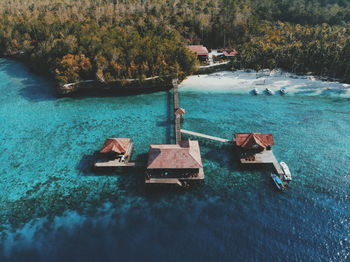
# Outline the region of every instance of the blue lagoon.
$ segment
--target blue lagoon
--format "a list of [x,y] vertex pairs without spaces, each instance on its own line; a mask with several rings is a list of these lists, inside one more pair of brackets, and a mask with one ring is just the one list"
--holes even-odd
[[275,134],[274,153],[279,160],[287,162],[293,174],[293,180],[287,192],[280,193],[275,190],[267,169],[247,169],[240,166],[230,149],[204,141],[200,141],[206,179],[203,185],[187,190],[144,190],[142,169],[125,170],[95,174],[91,168],[94,153],[107,137],[131,137],[135,144],[134,159],[145,159],[150,144],[174,142],[173,125],[172,93],[167,91],[129,96],[83,96],[57,99],[54,95],[51,81],[31,73],[16,61],[0,59],[0,116],[1,126],[0,183],[1,261],[24,261],[69,261],[76,258],[92,261],[133,261],[137,260],[200,261],[348,261],[350,257],[350,167],[350,99],[337,93],[309,96],[302,93],[283,96],[252,96],[245,92],[204,88],[183,85],[180,91],[180,104],[186,111],[184,129],[230,139],[235,132],[263,132]]

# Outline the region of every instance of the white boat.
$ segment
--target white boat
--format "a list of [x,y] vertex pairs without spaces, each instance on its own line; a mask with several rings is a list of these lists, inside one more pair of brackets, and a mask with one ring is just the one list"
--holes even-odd
[[292,181],[292,176],[290,170],[288,166],[285,162],[280,162],[280,165],[284,173],[284,179],[287,181]]
[[276,186],[278,190],[283,191],[285,190],[285,188],[281,179],[275,174],[271,173],[271,177]]
[[281,94],[286,94],[287,93],[286,88],[281,88],[280,90]]
[[272,95],[273,93],[271,89],[270,88],[266,88],[265,90],[267,94]]
[[256,88],[253,89],[253,94],[256,95],[260,94],[259,93],[258,89]]

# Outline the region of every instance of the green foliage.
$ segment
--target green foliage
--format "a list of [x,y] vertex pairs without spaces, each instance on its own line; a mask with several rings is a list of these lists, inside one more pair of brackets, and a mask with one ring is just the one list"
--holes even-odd
[[312,72],[338,77],[348,81],[350,46],[349,27],[350,19],[350,2],[345,0],[151,0],[17,0],[17,1],[0,1],[0,55],[9,55],[20,54],[21,58],[39,72],[50,72],[61,84],[94,78],[100,81],[111,81],[119,79],[136,78],[143,79],[157,75],[161,76],[172,75],[184,76],[193,73],[197,62],[194,55],[185,48],[185,44],[203,44],[210,48],[238,48],[242,56],[237,65],[254,68],[279,67],[296,72]]
[[349,58],[350,52],[350,27],[338,26],[330,26],[326,24],[314,26],[303,26],[280,22],[278,23],[264,23],[259,26],[259,34],[246,43],[241,46],[241,55],[242,67],[259,69],[266,68],[282,68],[289,71],[296,72],[312,72],[316,74],[340,78],[348,82],[350,81],[349,71],[350,67],[350,62]]

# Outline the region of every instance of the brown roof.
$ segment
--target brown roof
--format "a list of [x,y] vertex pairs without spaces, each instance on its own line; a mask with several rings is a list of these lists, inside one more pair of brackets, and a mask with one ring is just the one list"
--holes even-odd
[[185,109],[181,108],[177,108],[175,111],[175,114],[185,114]]
[[114,153],[122,154],[126,153],[126,151],[131,141],[131,139],[127,138],[107,138],[100,152],[103,153],[116,152]]
[[235,135],[235,141],[236,145],[247,149],[252,149],[258,147],[265,148],[268,146],[274,145],[274,140],[272,134],[252,133],[238,133],[236,134]]
[[225,51],[223,52],[224,56],[228,57],[232,57],[238,55],[238,52],[235,50],[231,50],[229,51]]
[[195,169],[202,168],[202,163],[198,141],[193,141],[189,140],[187,141],[181,141],[180,144],[162,145],[151,145],[150,148],[147,167],[149,169]]
[[208,55],[209,53],[207,49],[207,48],[202,45],[190,45],[188,46],[187,46],[190,50],[198,55]]

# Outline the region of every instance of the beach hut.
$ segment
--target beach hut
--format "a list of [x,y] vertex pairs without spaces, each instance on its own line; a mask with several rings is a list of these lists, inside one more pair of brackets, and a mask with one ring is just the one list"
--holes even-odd
[[197,55],[199,61],[203,62],[207,62],[208,61],[208,57],[209,53],[207,48],[202,45],[191,45],[187,46],[189,50]]
[[188,181],[203,180],[204,176],[203,168],[198,141],[186,140],[188,141],[182,141],[178,144],[150,145],[145,182],[148,184],[175,184],[182,185]]
[[266,150],[271,150],[271,146],[274,145],[274,140],[272,134],[252,133],[238,133],[234,135],[234,142],[237,147],[244,151],[256,152],[260,152]]
[[223,52],[223,55],[227,58],[234,57],[239,54],[236,50],[232,49],[234,50],[227,50]]

